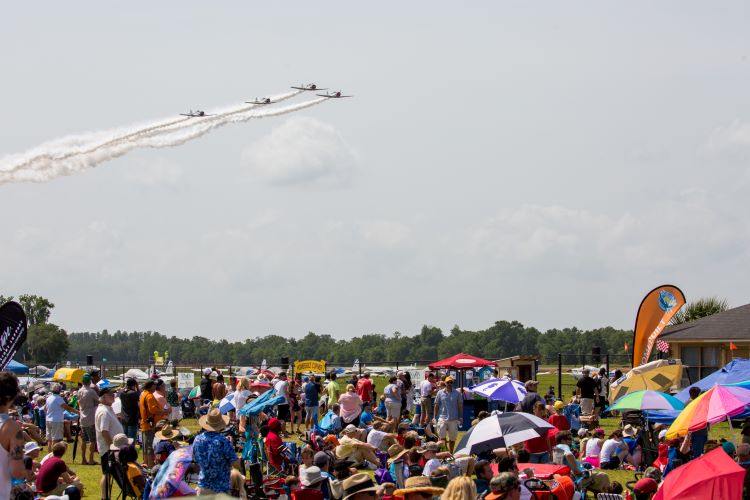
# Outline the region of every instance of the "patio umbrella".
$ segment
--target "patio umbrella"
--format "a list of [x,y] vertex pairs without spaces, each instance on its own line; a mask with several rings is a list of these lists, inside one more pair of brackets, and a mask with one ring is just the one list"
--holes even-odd
[[458,444],[456,454],[476,454],[502,447],[508,447],[512,445],[545,435],[549,430],[555,428],[552,424],[536,416],[521,412],[506,412],[492,415],[482,420],[466,432]]
[[188,395],[188,399],[192,399],[199,398],[201,395],[201,391],[200,386],[194,386]]
[[606,411],[612,411],[617,410],[621,411],[634,410],[680,410],[684,409],[684,404],[672,396],[661,392],[649,390],[641,390],[629,393],[615,401],[613,404],[608,407]]
[[231,392],[219,402],[219,409],[222,414],[226,414],[231,411],[236,409],[233,402],[235,394],[234,392]]
[[689,403],[672,424],[667,432],[667,439],[685,436],[688,431],[694,431],[702,429],[708,424],[712,424],[726,419],[729,424],[731,433],[734,440],[730,417],[743,413],[750,402],[750,390],[737,386],[727,386],[717,385],[708,390]]
[[632,369],[625,375],[611,384],[611,400],[615,401],[627,394],[634,391],[641,390],[669,391],[672,386],[679,385],[683,369],[683,365],[676,360],[657,360],[639,366]]
[[504,401],[511,403],[519,403],[526,395],[525,385],[519,381],[506,378],[491,378],[470,388],[475,393],[484,396],[489,400]]
[[717,448],[686,464],[676,468],[668,475],[654,497],[654,500],[686,499],[690,500],[719,499],[738,499],[742,497],[743,484],[745,473],[744,469],[727,455],[722,448]]

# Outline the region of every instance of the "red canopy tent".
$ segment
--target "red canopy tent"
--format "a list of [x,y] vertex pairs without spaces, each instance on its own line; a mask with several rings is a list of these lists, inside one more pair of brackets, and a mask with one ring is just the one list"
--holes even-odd
[[445,359],[441,360],[429,365],[429,368],[433,370],[444,369],[462,370],[464,369],[475,368],[493,365],[495,362],[463,353],[460,353]]
[[744,468],[739,465],[720,447],[708,453],[681,466],[669,473],[654,497],[654,500],[664,500],[679,499],[683,500],[726,499],[742,499],[743,484],[745,473]]

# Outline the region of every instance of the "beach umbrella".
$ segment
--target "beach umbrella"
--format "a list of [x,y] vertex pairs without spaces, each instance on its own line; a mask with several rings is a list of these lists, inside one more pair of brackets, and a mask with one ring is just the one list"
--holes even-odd
[[107,388],[111,387],[113,384],[107,379],[102,379],[96,384],[100,389]]
[[192,399],[199,398],[201,395],[201,391],[200,386],[194,386],[190,392],[189,391],[188,399]]
[[525,397],[526,393],[525,385],[522,382],[504,377],[502,378],[491,378],[477,385],[470,387],[470,390],[477,394],[484,396],[489,400],[500,401],[505,401],[511,403],[518,403]]
[[654,497],[654,500],[666,500],[679,499],[683,500],[726,499],[737,499],[742,498],[743,484],[745,473],[745,469],[737,463],[721,448],[717,448],[683,465],[672,470],[667,476]]
[[723,420],[727,420],[734,440],[730,418],[743,413],[750,402],[750,390],[738,386],[724,385],[717,385],[708,390],[689,403],[672,424],[667,432],[667,439],[685,436],[690,431],[696,431],[702,429],[708,424],[713,424]]
[[616,410],[620,411],[637,410],[680,410],[684,409],[684,404],[673,396],[661,392],[649,390],[641,390],[629,393],[615,401],[613,404],[608,407],[606,411],[612,411]]
[[456,454],[476,454],[488,451],[501,447],[508,447],[546,434],[555,427],[545,420],[530,414],[522,412],[507,412],[492,415],[480,421],[466,432],[458,444]]
[[664,392],[668,391],[674,386],[678,386],[682,377],[683,365],[676,360],[656,360],[634,368],[617,380],[613,381],[610,387],[610,392],[611,400],[615,401],[627,394],[639,390],[652,390]]
[[225,414],[235,409],[233,402],[235,394],[236,393],[232,392],[225,397],[220,401],[218,407],[221,413],[221,414]]

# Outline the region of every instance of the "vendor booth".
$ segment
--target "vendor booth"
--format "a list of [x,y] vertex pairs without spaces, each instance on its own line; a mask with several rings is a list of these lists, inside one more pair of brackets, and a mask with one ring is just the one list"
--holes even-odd
[[450,357],[436,362],[429,365],[429,369],[434,371],[441,370],[445,371],[453,375],[456,380],[455,387],[464,394],[463,409],[463,425],[461,430],[468,430],[471,426],[471,422],[480,411],[487,410],[487,399],[474,399],[472,395],[469,399],[470,392],[465,392],[464,388],[474,384],[474,376],[478,377],[479,369],[495,365],[492,361],[463,353],[460,353]]
[[536,380],[537,371],[539,356],[531,355],[519,355],[498,360],[495,363],[501,376],[505,375],[512,379],[524,382],[530,380]]

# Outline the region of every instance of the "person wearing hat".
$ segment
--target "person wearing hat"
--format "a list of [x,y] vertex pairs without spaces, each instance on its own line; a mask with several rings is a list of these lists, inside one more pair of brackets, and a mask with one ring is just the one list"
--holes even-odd
[[201,379],[200,386],[201,399],[213,401],[212,388],[212,381],[210,378],[212,372],[212,368],[205,368],[203,371],[203,375]]
[[99,396],[92,386],[92,377],[89,373],[85,373],[82,378],[82,386],[77,392],[78,406],[80,413],[79,423],[82,433],[82,465],[96,465],[94,455],[97,445],[95,426],[95,414],[99,405]]
[[143,436],[143,457],[149,469],[153,467],[154,463],[153,443],[156,423],[168,416],[168,410],[159,404],[154,394],[156,388],[156,384],[153,380],[149,380],[144,383],[139,402],[141,429]]
[[436,417],[432,422],[436,424],[437,434],[441,440],[447,440],[448,450],[452,453],[457,439],[458,429],[463,424],[463,399],[460,393],[454,389],[454,383],[455,379],[448,375],[445,379],[446,387],[438,392],[435,398],[434,409],[434,414]]
[[654,479],[650,478],[643,478],[638,480],[633,487],[633,492],[636,500],[649,500],[654,496],[658,489],[658,484]]
[[377,496],[377,486],[369,475],[365,473],[359,473],[350,476],[343,481],[343,496],[342,500],[371,500]]
[[25,442],[24,449],[24,456],[23,461],[26,474],[25,478],[27,483],[32,484],[35,480],[36,476],[36,472],[39,468],[40,464],[36,460],[40,453],[41,448],[35,441]]
[[327,498],[322,490],[327,480],[318,466],[312,466],[305,469],[300,475],[300,489],[292,492],[292,500],[315,500]]
[[526,413],[533,414],[533,409],[536,403],[539,402],[545,403],[543,399],[537,392],[538,388],[538,381],[534,380],[529,380],[525,382],[525,386],[526,394],[519,404],[521,411]]
[[548,420],[550,424],[554,425],[558,430],[570,430],[570,424],[564,414],[565,404],[560,400],[553,402],[554,414],[550,416]]
[[[336,481],[335,477],[329,472],[332,464],[332,459],[330,455],[322,450],[315,453],[313,460],[313,466],[320,470],[320,474],[324,479],[324,480],[319,487],[321,489],[324,499],[328,500],[333,497],[334,486],[333,486]],[[308,466],[305,471],[310,468]]]
[[357,464],[363,464],[364,467],[368,467],[375,470],[379,461],[375,452],[379,449],[373,445],[361,441],[355,438],[359,429],[350,423],[344,429],[338,445],[335,450],[336,455],[338,459],[343,459],[350,460]]
[[53,383],[51,387],[52,393],[48,395],[44,406],[44,410],[46,417],[46,434],[48,445],[48,451],[52,451],[54,444],[62,441],[64,437],[64,411],[75,413],[79,413],[79,411],[66,403],[65,399],[60,394],[62,390],[60,383]]
[[581,411],[583,415],[591,415],[594,409],[594,405],[599,403],[599,384],[590,375],[590,371],[587,367],[582,370],[582,376],[578,381],[576,385],[576,395],[581,398]]
[[161,430],[155,432],[155,442],[158,440],[154,447],[155,461],[158,464],[164,463],[169,454],[177,448],[173,442],[182,436],[178,431],[173,428],[171,424],[167,423]]
[[199,419],[199,426],[206,431],[196,436],[193,445],[193,452],[194,460],[201,468],[198,484],[198,495],[206,495],[222,493],[228,493],[230,489],[230,482],[231,470],[233,466],[239,466],[239,461],[229,440],[219,432],[225,429],[228,423],[228,417],[222,416],[219,409],[215,408]]
[[522,487],[519,479],[517,475],[511,472],[503,472],[491,478],[490,485],[490,492],[485,496],[485,500],[518,500],[521,496]]
[[433,486],[429,478],[425,476],[414,476],[406,479],[404,487],[394,491],[394,495],[403,497],[406,500],[424,500],[434,496],[441,496],[445,489]]
[[269,465],[279,472],[283,470],[284,457],[283,452],[283,442],[280,436],[282,427],[282,424],[280,420],[276,418],[271,418],[268,422],[268,432],[265,439],[265,449]]
[[357,472],[356,468],[351,467],[356,463],[350,460],[342,460],[338,459],[334,461],[332,469],[333,469],[333,474],[336,480],[342,481],[351,476],[352,474]]
[[623,441],[628,447],[628,454],[627,459],[630,464],[637,467],[641,465],[641,448],[638,443],[637,430],[633,425],[627,424],[623,429]]
[[110,447],[116,435],[123,435],[124,431],[122,425],[112,409],[112,405],[114,402],[114,388],[104,388],[100,390],[99,402],[94,417],[95,445],[100,456],[102,475],[100,482],[102,498],[106,498],[106,483],[105,476],[109,470]]

